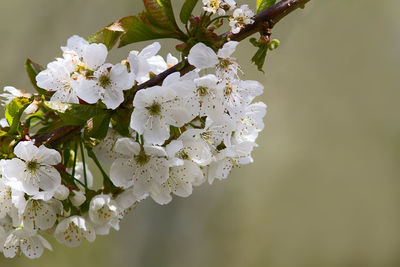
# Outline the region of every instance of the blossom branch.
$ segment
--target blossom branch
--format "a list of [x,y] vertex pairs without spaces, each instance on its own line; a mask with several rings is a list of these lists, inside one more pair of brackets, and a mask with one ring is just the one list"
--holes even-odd
[[[304,7],[303,6],[311,0],[282,0],[254,17],[254,23],[244,26],[239,33],[235,34],[227,32],[219,36],[223,39],[235,41],[241,41],[265,28],[271,28],[278,22],[296,9]],[[137,86],[137,91],[146,88],[161,84],[164,79],[171,74],[178,71],[183,75],[193,70],[194,66],[190,65],[187,59],[185,61],[181,62],[141,84]],[[54,144],[66,136],[80,133],[81,127],[77,126],[64,126],[50,133],[34,138],[33,139],[36,145],[39,145],[44,143],[49,144]]]

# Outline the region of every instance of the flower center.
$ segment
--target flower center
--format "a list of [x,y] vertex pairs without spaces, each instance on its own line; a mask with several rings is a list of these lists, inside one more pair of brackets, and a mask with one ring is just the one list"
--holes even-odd
[[26,164],[27,169],[32,173],[33,173],[39,168],[39,164],[35,161],[28,161]]
[[233,90],[232,86],[228,85],[224,88],[224,95],[227,96],[232,94]]
[[198,87],[197,91],[198,91],[200,96],[204,96],[207,95],[208,89],[209,88],[205,87],[201,86],[202,87]]
[[160,115],[161,113],[161,105],[159,103],[155,102],[150,106],[145,108],[149,111],[150,115]]
[[147,164],[149,162],[150,158],[144,151],[141,151],[139,154],[134,156],[135,161],[140,165],[143,166]]
[[189,155],[183,150],[182,149],[179,153],[179,157],[184,160],[185,160],[189,159]]
[[214,9],[218,9],[220,5],[220,1],[210,1],[209,4],[210,7]]
[[108,87],[111,83],[111,80],[109,76],[105,74],[103,76],[102,74],[99,78],[99,82],[100,86],[104,88]]
[[229,59],[219,58],[219,62],[218,67],[221,69],[226,69],[231,65],[231,61]]

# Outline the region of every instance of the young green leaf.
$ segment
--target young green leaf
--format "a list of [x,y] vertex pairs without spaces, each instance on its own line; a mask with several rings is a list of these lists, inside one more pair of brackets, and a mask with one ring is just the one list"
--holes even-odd
[[251,60],[258,68],[258,70],[263,72],[263,68],[266,58],[267,54],[269,50],[275,50],[279,45],[279,40],[274,39],[269,42],[267,42],[262,38],[261,37],[258,41],[256,38],[251,38],[250,41],[255,47],[259,47],[256,53]]
[[187,24],[188,21],[191,16],[194,9],[198,1],[199,0],[186,0],[182,7],[180,14],[180,19],[182,23]]
[[121,30],[125,32],[121,37],[119,47],[122,47],[126,45],[138,42],[158,39],[167,38],[179,38],[179,36],[174,32],[163,29],[151,24],[148,19],[146,13],[141,13],[140,17],[136,16],[129,17],[130,23],[123,27],[119,27],[120,25],[118,21],[111,26],[107,29],[113,29],[121,31]]
[[174,31],[178,29],[178,27],[176,23],[174,14],[172,6],[170,0],[143,0],[146,9],[152,21],[157,24],[160,28],[162,28]]
[[263,11],[267,9],[276,3],[276,0],[257,0],[257,14],[262,12]]
[[112,31],[107,28],[103,28],[103,29],[94,34],[88,38],[88,42],[91,43],[102,43],[106,46],[108,50],[111,50],[117,42],[119,38],[122,34],[122,32],[116,31]]
[[21,117],[24,111],[32,102],[33,101],[28,98],[24,97],[18,97],[13,99],[10,103],[5,106],[5,117],[7,121],[10,126],[10,128],[8,132],[9,134],[13,134],[17,132],[20,123]]

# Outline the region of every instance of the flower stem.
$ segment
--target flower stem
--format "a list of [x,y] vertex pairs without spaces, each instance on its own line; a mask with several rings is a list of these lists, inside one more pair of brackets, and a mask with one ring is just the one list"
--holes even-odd
[[86,168],[84,148],[82,140],[80,140],[80,147],[82,159],[83,167],[84,176],[84,180],[85,188],[87,188],[87,173]]

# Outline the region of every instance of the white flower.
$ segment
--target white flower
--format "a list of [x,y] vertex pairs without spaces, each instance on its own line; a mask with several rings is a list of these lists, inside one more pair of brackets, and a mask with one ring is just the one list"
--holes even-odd
[[[14,217],[22,213],[25,207],[26,203],[25,196],[24,192],[14,189],[4,184],[5,179],[0,179],[0,219],[4,218],[7,214]],[[2,173],[6,163],[6,161],[1,159],[0,164],[0,174]]]
[[251,102],[255,97],[261,95],[263,92],[264,86],[257,81],[247,80],[248,81],[235,80],[231,82],[227,81],[223,90],[224,96],[224,104],[225,112],[234,120],[240,120],[244,116],[246,108]]
[[[150,79],[151,73],[156,75],[166,70],[168,66],[164,59],[160,56],[157,55],[161,47],[161,46],[158,42],[154,42],[154,43],[144,48],[140,53],[137,51],[131,51],[128,57],[128,61],[130,65],[131,71],[135,76],[136,81],[139,83],[145,82]],[[174,59],[170,58],[171,62]]]
[[37,85],[42,88],[49,91],[55,91],[50,100],[52,101],[72,103],[79,103],[77,92],[79,88],[81,93],[82,91],[80,83],[86,80],[91,73],[95,72],[98,68],[104,64],[108,51],[104,44],[90,44],[85,40],[78,36],[74,36],[69,39],[66,47],[62,47],[64,54],[63,53],[64,58],[59,58],[55,61],[48,64],[47,69],[39,73],[36,77]]
[[229,78],[236,77],[239,67],[234,58],[231,58],[231,56],[234,52],[239,42],[234,41],[230,41],[225,43],[223,47],[216,53],[209,47],[202,43],[199,43],[192,47],[189,53],[188,58],[189,63],[194,66],[199,70],[203,69],[216,67],[216,70],[218,78]]
[[95,70],[102,65],[103,65],[107,57],[108,53],[107,47],[103,43],[95,44],[89,44],[86,40],[81,37],[74,35],[68,39],[66,47],[62,47],[64,54],[64,58],[69,58],[77,56],[80,62],[76,62],[77,65],[84,65],[83,67],[87,68],[94,71]]
[[0,219],[4,218],[11,210],[13,207],[11,194],[12,194],[11,188],[5,185],[4,184],[0,178]]
[[24,141],[17,144],[14,149],[14,153],[17,157],[10,160],[5,160],[1,167],[5,184],[14,189],[22,191],[33,196],[45,193],[53,194],[54,190],[58,187],[61,182],[61,177],[57,170],[51,165],[56,165],[61,162],[61,155],[55,150],[47,148],[44,146],[36,147],[32,141]]
[[61,202],[57,201],[46,202],[42,200],[38,200],[30,199],[27,203],[25,209],[23,213],[23,223],[25,228],[29,230],[46,230],[52,228],[55,223],[57,218],[57,214],[60,214],[62,210],[62,206]]
[[[171,166],[169,176],[167,180],[160,186],[154,186],[152,192],[152,197],[160,204],[168,204],[172,199],[172,194],[182,197],[189,197],[192,193],[192,185],[200,185],[204,180],[203,172],[197,164],[190,160],[184,149],[182,141],[172,141],[166,148],[170,162],[173,162],[173,166]],[[175,160],[176,157],[179,160]]]
[[235,1],[233,0],[203,0],[203,5],[204,5],[203,9],[208,12],[213,13],[213,14],[218,13],[218,15],[222,16],[226,14],[226,12],[232,10],[236,5]]
[[66,200],[68,197],[70,192],[68,188],[65,186],[61,184],[55,189],[54,194],[54,198],[61,201]]
[[[219,146],[223,145],[228,148],[231,144],[231,138],[233,130],[233,125],[228,121],[219,121],[215,122],[208,118],[207,117],[204,129],[190,129],[183,133],[180,138],[183,142],[184,146],[184,150],[191,160],[202,166],[208,165],[212,161],[212,156],[208,157],[210,149],[213,151],[217,150]],[[205,148],[208,147],[208,150]]]
[[39,258],[42,254],[45,248],[52,250],[51,246],[43,237],[39,235],[34,232],[27,231],[24,229],[18,229],[9,234],[4,244],[3,251],[4,256],[8,258],[13,258],[21,253],[22,253],[27,257],[32,259]]
[[237,124],[237,128],[235,132],[234,139],[239,143],[247,141],[251,142],[255,142],[259,132],[263,130],[264,127],[263,118],[266,114],[266,105],[261,102],[257,102],[246,107],[245,115]]
[[244,142],[239,144],[229,147],[221,151],[217,155],[217,161],[212,163],[209,167],[207,173],[209,183],[212,184],[215,178],[221,180],[227,178],[230,172],[233,167],[254,162],[251,156],[252,149],[257,145],[253,142]]
[[109,234],[110,226],[117,230],[119,230],[119,219],[120,221],[119,214],[120,212],[116,202],[112,200],[110,195],[96,195],[91,201],[89,207],[89,216],[94,225],[96,234],[104,235]]
[[55,230],[54,235],[58,242],[65,244],[69,247],[75,247],[79,246],[83,238],[87,239],[89,242],[93,242],[96,238],[95,231],[92,225],[86,220],[82,217],[78,216],[72,216],[61,221],[57,226]]
[[187,80],[181,80],[178,73],[174,73],[166,78],[162,86],[156,86],[138,91],[133,101],[134,110],[131,117],[131,128],[143,135],[146,143],[162,145],[170,136],[170,126],[180,127],[189,122],[199,114],[199,103],[193,98],[193,94],[195,87],[193,81]]
[[72,194],[69,198],[71,202],[75,207],[79,207],[80,206],[86,201],[86,197],[84,192],[82,191],[78,191],[74,190],[73,189]]
[[236,34],[240,32],[241,28],[246,25],[255,23],[254,22],[253,18],[254,16],[254,12],[250,9],[249,9],[248,5],[242,5],[241,7],[234,10],[233,15],[230,19],[230,23],[232,33]]
[[200,115],[201,117],[205,116],[209,117],[214,120],[219,119],[224,110],[223,109],[223,85],[218,83],[218,78],[214,75],[210,74],[201,77],[194,80],[196,87],[195,95],[200,104]]
[[74,70],[75,67],[71,60],[72,59],[59,59],[56,61],[52,62],[47,65],[47,69],[40,72],[36,77],[37,86],[44,89],[48,91],[55,91],[50,100],[58,102],[75,103],[80,103],[75,90],[77,86],[77,81],[72,78],[71,74]]
[[[205,140],[205,138],[209,138],[213,135],[219,135],[219,133],[214,132],[212,128],[210,131],[210,127],[207,127],[207,130],[197,129],[190,129],[186,131],[180,136],[178,140],[182,142],[182,148],[180,148],[178,152],[179,158],[185,159],[185,160],[189,159],[195,163],[201,166],[205,166],[211,163],[213,159],[213,157],[210,144],[211,140]],[[213,140],[219,139],[215,142],[220,142],[225,138],[225,134],[228,139],[230,133],[224,133],[221,141],[219,137],[211,139]],[[173,153],[169,151],[170,145],[167,149],[168,154],[170,155]],[[211,122],[211,120],[208,121]]]
[[128,71],[126,66],[121,64],[111,65],[113,64],[104,64],[97,70],[93,74],[90,79],[82,79],[76,90],[78,97],[87,102],[92,104],[100,100],[110,109],[116,109],[124,100],[124,96],[123,91],[126,90],[131,89],[134,83],[134,78]]
[[152,191],[154,188],[158,187],[168,179],[169,173],[169,165],[166,152],[162,147],[154,146],[144,146],[142,147],[131,139],[127,138],[120,138],[116,144],[116,150],[130,158],[126,159],[122,158],[115,161],[112,165],[110,171],[110,177],[114,185],[125,188],[128,188],[134,185],[134,192],[140,195],[143,195],[149,193],[153,198]]

